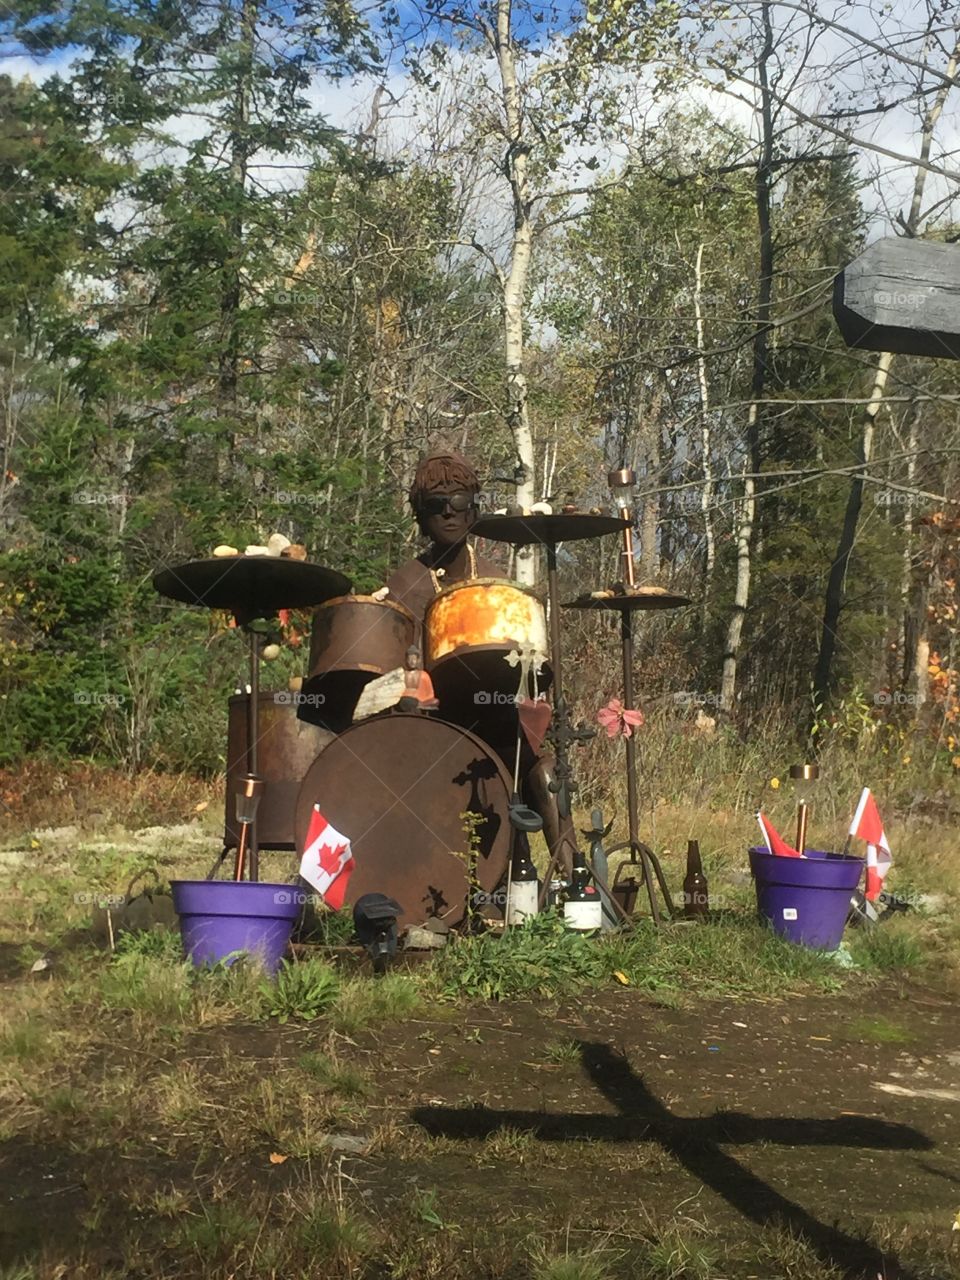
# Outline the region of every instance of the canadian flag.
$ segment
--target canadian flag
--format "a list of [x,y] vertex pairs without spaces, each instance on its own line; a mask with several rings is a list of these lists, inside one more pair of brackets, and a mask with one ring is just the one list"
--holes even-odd
[[864,895],[868,901],[876,901],[881,893],[884,878],[892,862],[892,858],[876,803],[869,788],[864,787],[849,832],[851,837],[863,839],[867,844],[866,875]]
[[314,804],[300,866],[300,875],[311,884],[329,907],[335,910],[341,909],[344,903],[348,882],[355,864],[349,839],[333,827],[321,814],[319,804]]
[[793,857],[800,857],[805,856],[790,845],[782,838],[768,818],[763,815],[762,811],[757,813],[757,817],[763,836],[765,844],[771,854],[778,856]]

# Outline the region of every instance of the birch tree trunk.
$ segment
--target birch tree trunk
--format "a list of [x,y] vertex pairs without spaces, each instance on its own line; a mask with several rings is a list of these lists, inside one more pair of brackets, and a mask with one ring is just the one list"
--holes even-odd
[[[240,331],[239,316],[242,298],[241,264],[244,232],[243,206],[250,146],[248,132],[255,35],[258,13],[258,0],[242,0],[239,37],[240,51],[233,94],[228,143],[230,156],[229,175],[234,207],[228,218],[228,255],[223,267],[220,303],[220,347],[218,361],[218,416],[231,419],[228,441],[229,453],[233,453],[238,405],[238,384],[240,353]],[[222,481],[231,460],[218,452],[218,469]]]
[[758,64],[758,77],[761,93],[761,153],[755,176],[755,198],[759,236],[759,272],[757,320],[753,343],[753,368],[747,426],[747,458],[744,465],[744,486],[737,532],[737,569],[733,610],[728,625],[723,660],[719,710],[727,715],[732,711],[736,695],[738,658],[744,619],[749,601],[751,574],[751,553],[756,511],[756,476],[760,469],[759,428],[759,404],[765,392],[768,354],[768,328],[772,315],[772,293],[774,254],[771,220],[771,193],[774,140],[773,97],[769,87],[768,65],[774,53],[774,42],[769,3],[763,3],[761,13],[764,41]]
[[660,513],[659,479],[660,465],[660,417],[664,396],[664,386],[658,378],[648,409],[641,408],[641,418],[637,435],[641,464],[640,473],[644,487],[640,513],[639,528],[641,546],[639,567],[643,583],[653,582],[659,573],[660,563],[657,541]]
[[[494,46],[499,70],[505,119],[507,147],[503,166],[512,194],[513,224],[509,266],[503,277],[503,314],[506,388],[506,415],[516,453],[518,483],[515,500],[522,507],[530,507],[535,501],[535,465],[533,437],[529,418],[528,387],[524,366],[523,315],[533,244],[533,232],[528,171],[529,144],[526,140],[511,25],[512,13],[511,0],[497,0]],[[533,546],[518,548],[516,558],[516,579],[522,583],[533,584],[536,578],[536,560]]]
[[699,395],[703,481],[701,491],[701,511],[703,519],[705,544],[703,589],[701,615],[701,631],[705,630],[706,626],[715,560],[715,539],[711,509],[714,490],[711,450],[712,446],[709,413],[709,387],[704,353],[705,349],[704,327],[702,309],[702,263],[704,244],[701,240],[698,246],[694,267],[695,286],[694,291],[694,307],[697,347],[697,374]]

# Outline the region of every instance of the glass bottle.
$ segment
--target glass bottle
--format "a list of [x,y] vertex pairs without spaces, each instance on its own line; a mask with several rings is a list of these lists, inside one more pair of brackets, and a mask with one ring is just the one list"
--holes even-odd
[[595,885],[591,882],[590,873],[582,853],[578,850],[574,852],[571,882],[565,896],[563,907],[564,920],[567,928],[579,931],[599,930],[602,926],[602,901]]
[[508,927],[521,924],[527,919],[538,913],[539,884],[536,869],[530,856],[528,837],[525,832],[517,831],[514,834],[514,847],[512,859],[509,892],[506,907],[505,921]]
[[706,918],[709,910],[708,883],[703,871],[698,840],[688,840],[686,873],[683,883],[684,916],[687,918],[700,919]]

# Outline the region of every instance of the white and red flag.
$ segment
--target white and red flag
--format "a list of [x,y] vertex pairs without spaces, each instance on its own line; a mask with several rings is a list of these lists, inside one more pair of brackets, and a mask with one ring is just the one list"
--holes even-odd
[[882,889],[884,878],[892,862],[892,858],[876,803],[869,788],[864,787],[849,832],[851,837],[863,839],[867,845],[865,890],[864,895],[868,901],[876,901]]
[[314,804],[300,866],[300,874],[316,891],[330,908],[338,910],[343,907],[349,879],[355,864],[349,839],[333,827],[321,813],[319,805]]
[[804,856],[801,852],[789,845],[777,831],[771,822],[760,811],[756,815],[763,835],[765,844],[772,855],[790,857],[800,857]]

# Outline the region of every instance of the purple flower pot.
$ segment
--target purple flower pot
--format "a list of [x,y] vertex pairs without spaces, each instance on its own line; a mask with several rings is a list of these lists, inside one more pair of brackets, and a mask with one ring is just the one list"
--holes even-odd
[[197,966],[215,963],[239,952],[255,955],[269,974],[276,973],[284,954],[301,907],[300,896],[294,886],[243,881],[173,880],[171,884],[174,906],[179,917],[184,955]]
[[766,847],[751,847],[748,852],[756,890],[759,915],[770,923],[775,933],[791,942],[814,948],[834,950],[839,946],[850,906],[850,900],[863,872],[865,859],[807,849],[805,858],[774,856]]

